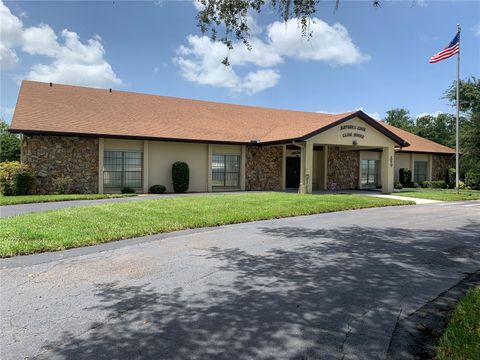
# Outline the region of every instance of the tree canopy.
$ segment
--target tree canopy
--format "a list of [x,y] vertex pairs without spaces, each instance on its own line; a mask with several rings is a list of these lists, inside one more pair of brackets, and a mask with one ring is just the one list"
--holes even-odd
[[387,115],[384,120],[387,124],[409,131],[413,131],[415,126],[414,121],[410,116],[409,110],[402,108],[397,108],[387,111]]
[[[461,163],[462,174],[471,171],[476,171],[480,172],[480,80],[474,77],[459,81],[459,97],[460,109],[462,113],[460,120],[460,150],[462,154]],[[447,113],[443,113],[423,115],[414,119],[410,115],[408,109],[397,108],[388,111],[385,120],[387,123],[449,147],[454,148],[456,131],[455,126],[456,120],[455,115]],[[455,109],[456,106],[456,81],[447,90],[444,96]]]
[[9,127],[5,120],[0,119],[0,162],[11,161],[15,161],[20,160],[20,140],[18,136],[14,134],[12,134],[8,131]]

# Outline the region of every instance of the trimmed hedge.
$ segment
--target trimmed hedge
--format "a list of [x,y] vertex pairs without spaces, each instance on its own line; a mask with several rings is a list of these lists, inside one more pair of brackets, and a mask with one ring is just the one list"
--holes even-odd
[[480,169],[475,169],[467,172],[465,178],[465,182],[466,186],[471,188],[472,189],[476,189],[480,190]]
[[412,173],[410,169],[406,168],[400,168],[399,171],[399,180],[400,184],[404,187],[412,187],[412,180],[411,182],[412,177]]
[[181,161],[177,161],[172,166],[172,178],[174,191],[177,193],[182,193],[187,191],[189,187],[189,168],[187,163]]
[[166,187],[163,185],[154,185],[149,188],[149,193],[156,194],[161,194],[165,192],[166,191]]
[[455,188],[456,184],[456,169],[454,168],[449,168],[446,172],[446,177],[445,181],[448,187],[452,189]]
[[132,194],[137,192],[133,189],[129,187],[124,187],[121,189],[121,193],[124,194]]
[[421,187],[424,188],[434,188],[447,189],[447,185],[445,181],[443,180],[438,180],[434,181],[424,181],[421,183]]
[[34,179],[33,174],[30,167],[17,161],[10,162],[6,162],[0,163],[0,194],[7,196],[24,195],[30,195],[32,190]]

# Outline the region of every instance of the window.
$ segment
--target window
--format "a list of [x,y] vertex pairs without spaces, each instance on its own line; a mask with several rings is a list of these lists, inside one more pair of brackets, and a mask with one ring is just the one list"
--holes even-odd
[[104,151],[104,158],[103,179],[105,188],[120,188],[124,187],[137,188],[142,188],[143,178],[143,152],[133,151],[128,152],[126,151]]
[[377,185],[378,173],[378,160],[362,160],[361,163],[361,185],[364,187],[372,186],[376,186]]
[[425,161],[415,161],[414,164],[414,182],[420,183],[420,182],[428,180],[427,179],[427,162]]
[[212,157],[212,187],[239,187],[240,183],[240,155],[222,155],[214,154]]

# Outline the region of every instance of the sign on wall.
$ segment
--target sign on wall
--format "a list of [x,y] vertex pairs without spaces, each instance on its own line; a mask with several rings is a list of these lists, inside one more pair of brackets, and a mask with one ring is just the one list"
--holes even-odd
[[364,139],[366,134],[366,127],[349,124],[345,124],[347,125],[341,125],[340,127],[340,131],[342,135],[343,138],[352,137],[358,139]]

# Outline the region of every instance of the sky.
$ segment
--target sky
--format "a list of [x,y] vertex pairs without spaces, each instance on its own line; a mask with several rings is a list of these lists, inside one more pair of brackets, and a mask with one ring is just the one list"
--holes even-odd
[[[13,114],[20,84],[23,79],[96,87],[221,102],[295,110],[335,113],[361,109],[377,119],[383,118],[388,110],[399,107],[408,108],[413,117],[421,114],[454,111],[442,95],[456,77],[456,57],[434,64],[428,64],[429,57],[443,49],[455,35],[457,22],[461,24],[461,78],[472,76],[480,77],[480,1],[429,0],[381,1],[381,8],[374,8],[371,1],[341,1],[339,9],[334,11],[334,1],[321,1],[310,27],[313,36],[309,39],[302,37],[295,18],[284,24],[277,13],[267,6],[261,14],[249,13],[251,51],[236,43],[233,51],[228,52],[224,45],[202,35],[196,24],[195,16],[200,5],[191,0],[142,2],[112,1],[83,2],[65,1],[0,1],[0,115],[10,123]],[[228,53],[231,65],[227,67],[220,63]]]

